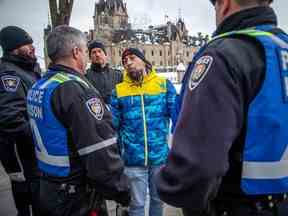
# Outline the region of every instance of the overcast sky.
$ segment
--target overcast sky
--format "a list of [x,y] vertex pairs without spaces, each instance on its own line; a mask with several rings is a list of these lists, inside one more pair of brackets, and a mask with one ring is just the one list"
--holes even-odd
[[[149,25],[155,25],[165,23],[165,15],[167,15],[169,20],[174,21],[180,16],[183,18],[191,35],[195,34],[198,32],[211,33],[215,30],[214,14],[214,10],[208,0],[201,0],[197,1],[191,0],[123,0],[127,3],[128,13],[131,23],[136,27],[141,27]],[[41,57],[43,57],[43,30],[46,26],[48,22],[48,0],[0,0],[0,28],[9,25],[16,25],[21,27],[28,31],[32,35],[36,49],[37,54],[41,63]],[[94,12],[94,5],[97,0],[74,0],[74,4],[73,8],[71,21],[70,25],[85,31],[93,28],[93,21],[92,17]],[[287,16],[288,0],[273,0],[276,2],[273,5],[278,15],[280,25],[288,32],[288,18]]]

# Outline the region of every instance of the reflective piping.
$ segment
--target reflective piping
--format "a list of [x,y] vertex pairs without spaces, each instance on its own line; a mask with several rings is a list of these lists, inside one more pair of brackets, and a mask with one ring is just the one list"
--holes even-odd
[[50,80],[48,80],[41,85],[40,84],[39,89],[43,89],[47,87],[52,81],[53,80],[48,79]]
[[61,83],[62,83],[66,81],[70,80],[68,76],[63,75],[59,73],[56,74],[50,78],[39,87],[41,89],[43,89],[47,87],[50,83],[55,81]]
[[52,166],[63,167],[69,167],[70,165],[69,161],[69,157],[67,156],[52,156],[45,153],[41,152],[37,150],[36,151],[36,156],[38,160]]
[[79,155],[81,156],[86,155],[91,153],[102,149],[117,143],[117,138],[115,137],[112,138],[108,139],[98,143],[92,145],[87,147],[81,148],[83,149],[78,150]]
[[248,29],[244,30],[234,31],[224,33],[214,37],[210,40],[210,42],[215,40],[216,39],[235,34],[247,34],[251,36],[272,36],[273,34],[269,32],[266,32],[253,29]]
[[[287,143],[286,149],[283,154],[281,160],[281,161],[284,160],[288,160],[288,145]],[[288,168],[287,167],[287,169],[288,169]]]
[[145,144],[144,149],[145,147],[144,154],[144,165],[147,166],[148,164],[148,150],[147,135],[146,120],[145,112],[144,97],[142,93],[141,96],[141,103],[142,111],[143,121],[144,137],[144,146]]
[[22,182],[26,181],[25,177],[23,172],[16,172],[14,173],[8,173],[9,176],[12,181],[18,182]]
[[35,136],[37,144],[40,150],[46,154],[48,154],[48,153],[44,145],[39,131],[35,121],[34,119],[30,119],[30,124]]
[[276,43],[282,48],[288,49],[288,44],[284,41],[278,37],[272,34],[271,36],[270,36],[272,40]]
[[87,87],[89,87],[89,84],[79,77],[78,77],[74,75],[70,74],[66,76],[69,76],[67,77],[74,79],[79,82],[80,82],[86,86]]
[[70,78],[68,75],[64,74],[61,72],[58,73],[57,73],[52,77],[55,79],[59,80],[59,82],[64,82],[71,79]]
[[249,35],[253,37],[262,36],[267,36],[269,37],[282,48],[284,48],[288,49],[288,44],[284,41],[275,35],[269,32],[262,31],[253,29],[245,29],[247,30],[234,31],[221,34],[211,39],[211,41],[212,41],[219,38],[235,34],[245,34]]
[[288,176],[288,160],[280,160],[282,161],[274,162],[243,162],[242,178],[253,179],[277,179],[284,178]]
[[66,74],[68,75],[61,73],[63,72],[60,72],[56,74],[50,78],[39,87],[41,89],[43,89],[52,82],[55,81],[61,83],[62,83],[69,80],[75,80],[83,84],[87,87],[89,87],[89,84],[83,80],[81,78],[71,74]]
[[20,158],[18,151],[18,149],[16,143],[14,145],[14,150],[17,161],[21,171],[16,173],[12,173],[8,175],[10,176],[12,180],[18,181],[22,182],[20,181],[26,181],[26,179],[24,175],[24,172],[23,165]]
[[43,162],[52,166],[56,166],[69,167],[70,163],[69,162],[69,157],[67,156],[53,156],[49,155],[44,145],[39,131],[36,123],[34,119],[30,119],[30,123],[36,139],[37,144],[40,150],[39,152],[36,148],[36,155],[37,159]]

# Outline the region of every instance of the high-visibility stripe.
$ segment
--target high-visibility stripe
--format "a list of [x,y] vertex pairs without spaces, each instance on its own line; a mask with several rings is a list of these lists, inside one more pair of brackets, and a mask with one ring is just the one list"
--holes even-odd
[[81,78],[71,74],[64,74],[60,72],[58,73],[57,73],[45,82],[38,88],[43,89],[52,82],[56,82],[55,81],[59,83],[62,83],[69,80],[75,80],[79,82],[80,82],[88,87],[89,87],[89,84],[83,80]]
[[278,37],[272,34],[270,37],[274,42],[278,44],[281,48],[288,49],[288,45],[287,42],[284,41]]
[[288,144],[283,154],[280,161],[269,162],[265,162],[245,161],[243,163],[242,178],[251,179],[267,179],[275,179],[286,178],[288,175]]
[[243,34],[249,35],[253,37],[262,36],[266,36],[270,37],[273,41],[279,45],[280,47],[288,49],[288,44],[272,33],[259,30],[253,29],[245,29],[247,30],[233,31],[221,34],[211,39],[211,41],[213,41],[219,38],[220,38],[232,35]]
[[108,139],[98,143],[92,145],[87,147],[81,148],[83,149],[78,150],[79,155],[81,156],[86,155],[91,153],[102,149],[117,143],[117,138],[115,137],[112,138]]
[[30,123],[36,139],[37,146],[39,147],[40,151],[36,149],[36,155],[37,159],[49,165],[53,166],[57,166],[68,167],[69,165],[69,157],[67,156],[55,156],[49,155],[44,145],[39,131],[36,123],[34,119],[30,119]]
[[141,104],[142,112],[143,122],[144,138],[144,158],[145,162],[144,160],[144,165],[147,166],[148,164],[148,150],[147,135],[146,120],[145,110],[144,99],[143,92],[141,95]]
[[89,87],[89,84],[85,81],[79,77],[76,76],[71,74],[68,74],[67,76],[72,79],[74,79],[80,82],[86,86],[87,87]]
[[34,119],[30,119],[30,124],[35,136],[37,145],[39,147],[40,151],[46,154],[48,154],[48,153],[43,143],[39,130],[36,123]]
[[48,79],[50,80],[45,81],[42,85],[39,86],[39,89],[44,89],[52,82],[54,81],[52,80]]
[[51,77],[51,78],[47,80],[41,85],[40,85],[39,89],[43,89],[47,87],[50,83],[55,82],[55,81],[59,83],[62,83],[70,79],[67,77],[59,76],[59,74],[57,74]]
[[38,160],[52,166],[63,167],[69,167],[70,165],[69,161],[69,157],[67,156],[57,156],[49,155],[43,152],[41,152],[36,149],[36,156]]
[[24,175],[24,171],[23,164],[22,164],[18,151],[19,153],[16,143],[14,143],[14,150],[16,157],[17,161],[21,171],[16,173],[14,173],[14,176],[11,172],[9,175],[11,179],[11,180],[20,181],[26,181],[26,179]]
[[284,178],[288,176],[288,160],[280,160],[282,161],[272,162],[246,162],[248,161],[243,162],[242,178],[253,179],[277,179]]
[[211,41],[213,41],[219,38],[220,38],[232,35],[239,34],[246,34],[254,37],[259,36],[269,36],[273,35],[272,33],[268,32],[261,31],[253,29],[248,29],[244,30],[234,31],[224,33],[216,36],[211,39]]

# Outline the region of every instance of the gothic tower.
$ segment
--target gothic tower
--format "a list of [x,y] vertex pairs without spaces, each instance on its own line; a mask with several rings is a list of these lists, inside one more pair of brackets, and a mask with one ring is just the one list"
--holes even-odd
[[112,42],[112,39],[113,31],[120,29],[124,29],[128,28],[128,17],[126,5],[123,1],[124,0],[99,0],[99,2],[95,3],[94,16],[93,15],[94,21],[94,29],[95,31],[93,37],[94,39],[98,39],[102,41],[108,45],[108,44]]

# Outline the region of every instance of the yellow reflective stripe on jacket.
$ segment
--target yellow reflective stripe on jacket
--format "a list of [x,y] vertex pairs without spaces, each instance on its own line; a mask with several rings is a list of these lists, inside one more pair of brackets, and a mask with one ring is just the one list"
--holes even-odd
[[215,40],[219,38],[225,37],[231,35],[244,34],[249,35],[253,37],[260,36],[270,36],[274,35],[272,33],[259,30],[253,29],[243,29],[245,30],[233,31],[224,33],[216,36],[212,38],[210,42]]
[[86,86],[89,87],[89,84],[83,80],[79,77],[71,74],[65,74],[61,72],[57,73],[45,82],[41,87],[42,88],[43,88],[49,84],[50,83],[54,81],[58,82],[59,83],[64,83],[65,81],[74,80],[75,80],[82,83]]
[[71,80],[71,78],[70,78],[66,75],[59,73],[56,74],[49,79],[49,81],[52,80],[50,81],[55,81],[59,83],[62,83],[66,81]]

